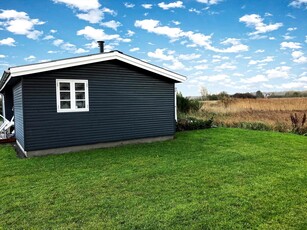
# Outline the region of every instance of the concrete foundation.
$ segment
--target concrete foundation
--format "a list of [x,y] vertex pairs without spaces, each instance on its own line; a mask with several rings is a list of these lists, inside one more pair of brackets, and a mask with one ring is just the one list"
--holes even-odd
[[174,136],[162,136],[164,137],[145,138],[141,139],[137,139],[121,141],[112,142],[104,143],[100,143],[88,145],[73,146],[69,147],[57,148],[48,149],[31,151],[26,151],[20,150],[26,155],[24,156],[30,157],[41,156],[55,154],[61,154],[66,153],[75,152],[93,149],[106,148],[129,144],[148,143],[159,141],[163,141],[170,140],[174,138]]

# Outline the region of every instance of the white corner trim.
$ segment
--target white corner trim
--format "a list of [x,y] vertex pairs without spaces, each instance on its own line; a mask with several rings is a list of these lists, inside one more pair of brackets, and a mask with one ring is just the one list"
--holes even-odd
[[117,51],[114,51],[109,53],[103,53],[99,54],[73,58],[43,63],[39,63],[31,65],[10,68],[11,77],[15,77],[24,75],[31,74],[53,70],[82,65],[106,61],[111,60],[119,60],[124,62],[135,66],[155,73],[177,81],[182,82],[186,80],[184,76],[176,73],[154,65],[129,56],[121,53]]
[[27,153],[28,152],[24,150],[24,149],[18,141],[17,139],[16,142],[16,143],[20,149],[24,154],[27,158],[28,157]]

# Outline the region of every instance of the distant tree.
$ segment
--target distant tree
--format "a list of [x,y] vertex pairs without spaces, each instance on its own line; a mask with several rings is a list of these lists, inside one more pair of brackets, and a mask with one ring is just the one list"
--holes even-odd
[[264,98],[264,95],[259,89],[256,93],[256,98]]
[[209,99],[207,100],[218,100],[218,96],[215,94],[208,94],[207,98]]
[[225,108],[228,108],[230,104],[231,104],[233,100],[229,95],[227,92],[223,91],[217,95],[219,100],[221,101]]
[[234,98],[249,99],[255,99],[256,97],[256,96],[250,93],[237,93],[231,96]]
[[206,100],[208,96],[208,91],[204,86],[200,86],[200,88],[201,100]]

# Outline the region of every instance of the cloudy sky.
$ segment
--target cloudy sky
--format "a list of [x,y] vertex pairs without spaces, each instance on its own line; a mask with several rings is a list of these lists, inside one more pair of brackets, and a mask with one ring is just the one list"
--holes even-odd
[[104,0],[0,0],[0,68],[4,70],[11,66],[34,63],[63,58],[90,54],[99,52],[95,41],[103,39],[106,43],[106,50],[119,50],[125,53],[184,75],[189,78],[185,83],[178,85],[178,89],[185,95],[199,95],[199,88],[204,85],[210,93],[217,93],[223,91],[230,93],[238,92],[300,90],[307,90],[307,0],[190,0],[174,1],[170,0],[152,1],[140,0],[136,1]]

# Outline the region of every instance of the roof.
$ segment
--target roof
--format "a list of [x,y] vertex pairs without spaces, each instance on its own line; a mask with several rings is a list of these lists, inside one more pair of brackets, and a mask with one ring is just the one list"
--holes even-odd
[[77,57],[57,60],[46,62],[27,65],[12,67],[5,71],[0,81],[0,91],[2,91],[6,84],[13,78],[20,76],[48,71],[77,66],[94,63],[112,60],[118,60],[140,68],[160,75],[174,80],[180,82],[184,82],[186,79],[186,77],[158,66],[154,65],[133,57],[125,54],[119,51],[112,51],[108,52],[96,54]]

